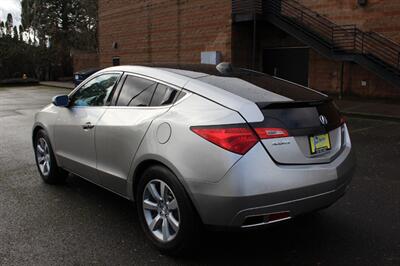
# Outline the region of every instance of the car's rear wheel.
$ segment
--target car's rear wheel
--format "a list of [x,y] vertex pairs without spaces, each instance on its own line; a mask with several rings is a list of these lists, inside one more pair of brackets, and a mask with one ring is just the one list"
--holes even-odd
[[39,130],[36,135],[34,141],[34,145],[36,164],[40,174],[45,183],[52,184],[56,184],[63,183],[68,175],[68,172],[58,167],[48,136],[44,130]]
[[179,255],[187,252],[194,248],[196,236],[201,229],[201,225],[198,217],[186,192],[181,184],[173,173],[163,166],[156,165],[145,170],[141,177],[137,188],[136,199],[138,212],[140,221],[146,235],[159,250],[170,255]]

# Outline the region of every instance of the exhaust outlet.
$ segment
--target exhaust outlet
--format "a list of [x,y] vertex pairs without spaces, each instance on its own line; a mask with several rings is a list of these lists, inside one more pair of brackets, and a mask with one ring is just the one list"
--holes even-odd
[[242,226],[244,228],[252,227],[269,224],[286,220],[291,219],[290,212],[288,211],[280,211],[282,212],[277,212],[265,214],[256,215],[248,216],[246,217]]

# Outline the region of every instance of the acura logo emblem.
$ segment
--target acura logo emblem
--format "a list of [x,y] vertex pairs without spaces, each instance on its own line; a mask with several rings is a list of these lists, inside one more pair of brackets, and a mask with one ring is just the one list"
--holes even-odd
[[324,115],[320,115],[319,118],[320,121],[322,125],[327,125],[328,124],[328,120],[327,119]]

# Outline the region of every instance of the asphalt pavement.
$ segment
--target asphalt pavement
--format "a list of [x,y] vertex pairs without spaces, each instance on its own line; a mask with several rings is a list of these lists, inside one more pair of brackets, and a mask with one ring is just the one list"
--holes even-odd
[[66,184],[61,186],[49,186],[42,182],[36,169],[31,142],[31,130],[34,112],[50,102],[52,96],[69,92],[63,89],[47,87],[0,88],[0,265],[138,265],[211,264],[312,265],[400,265],[400,122],[383,120],[348,117],[348,123],[357,157],[357,167],[353,181],[347,194],[329,209],[259,230],[246,232],[206,232],[200,241],[198,250],[186,258],[171,258],[160,254],[150,246],[140,228],[135,208],[132,203],[75,176],[70,176]]

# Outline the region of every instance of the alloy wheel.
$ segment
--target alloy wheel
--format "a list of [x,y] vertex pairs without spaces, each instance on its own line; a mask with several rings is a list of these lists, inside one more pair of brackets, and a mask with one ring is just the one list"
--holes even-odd
[[168,242],[174,239],[178,233],[180,224],[180,214],[177,200],[174,194],[168,185],[161,180],[151,180],[146,186],[143,195],[143,202],[142,200],[144,216],[148,227],[153,236],[163,242]]
[[49,147],[46,141],[43,137],[42,137],[38,139],[36,148],[36,152],[37,162],[42,175],[47,176],[48,176],[50,172],[51,162]]

